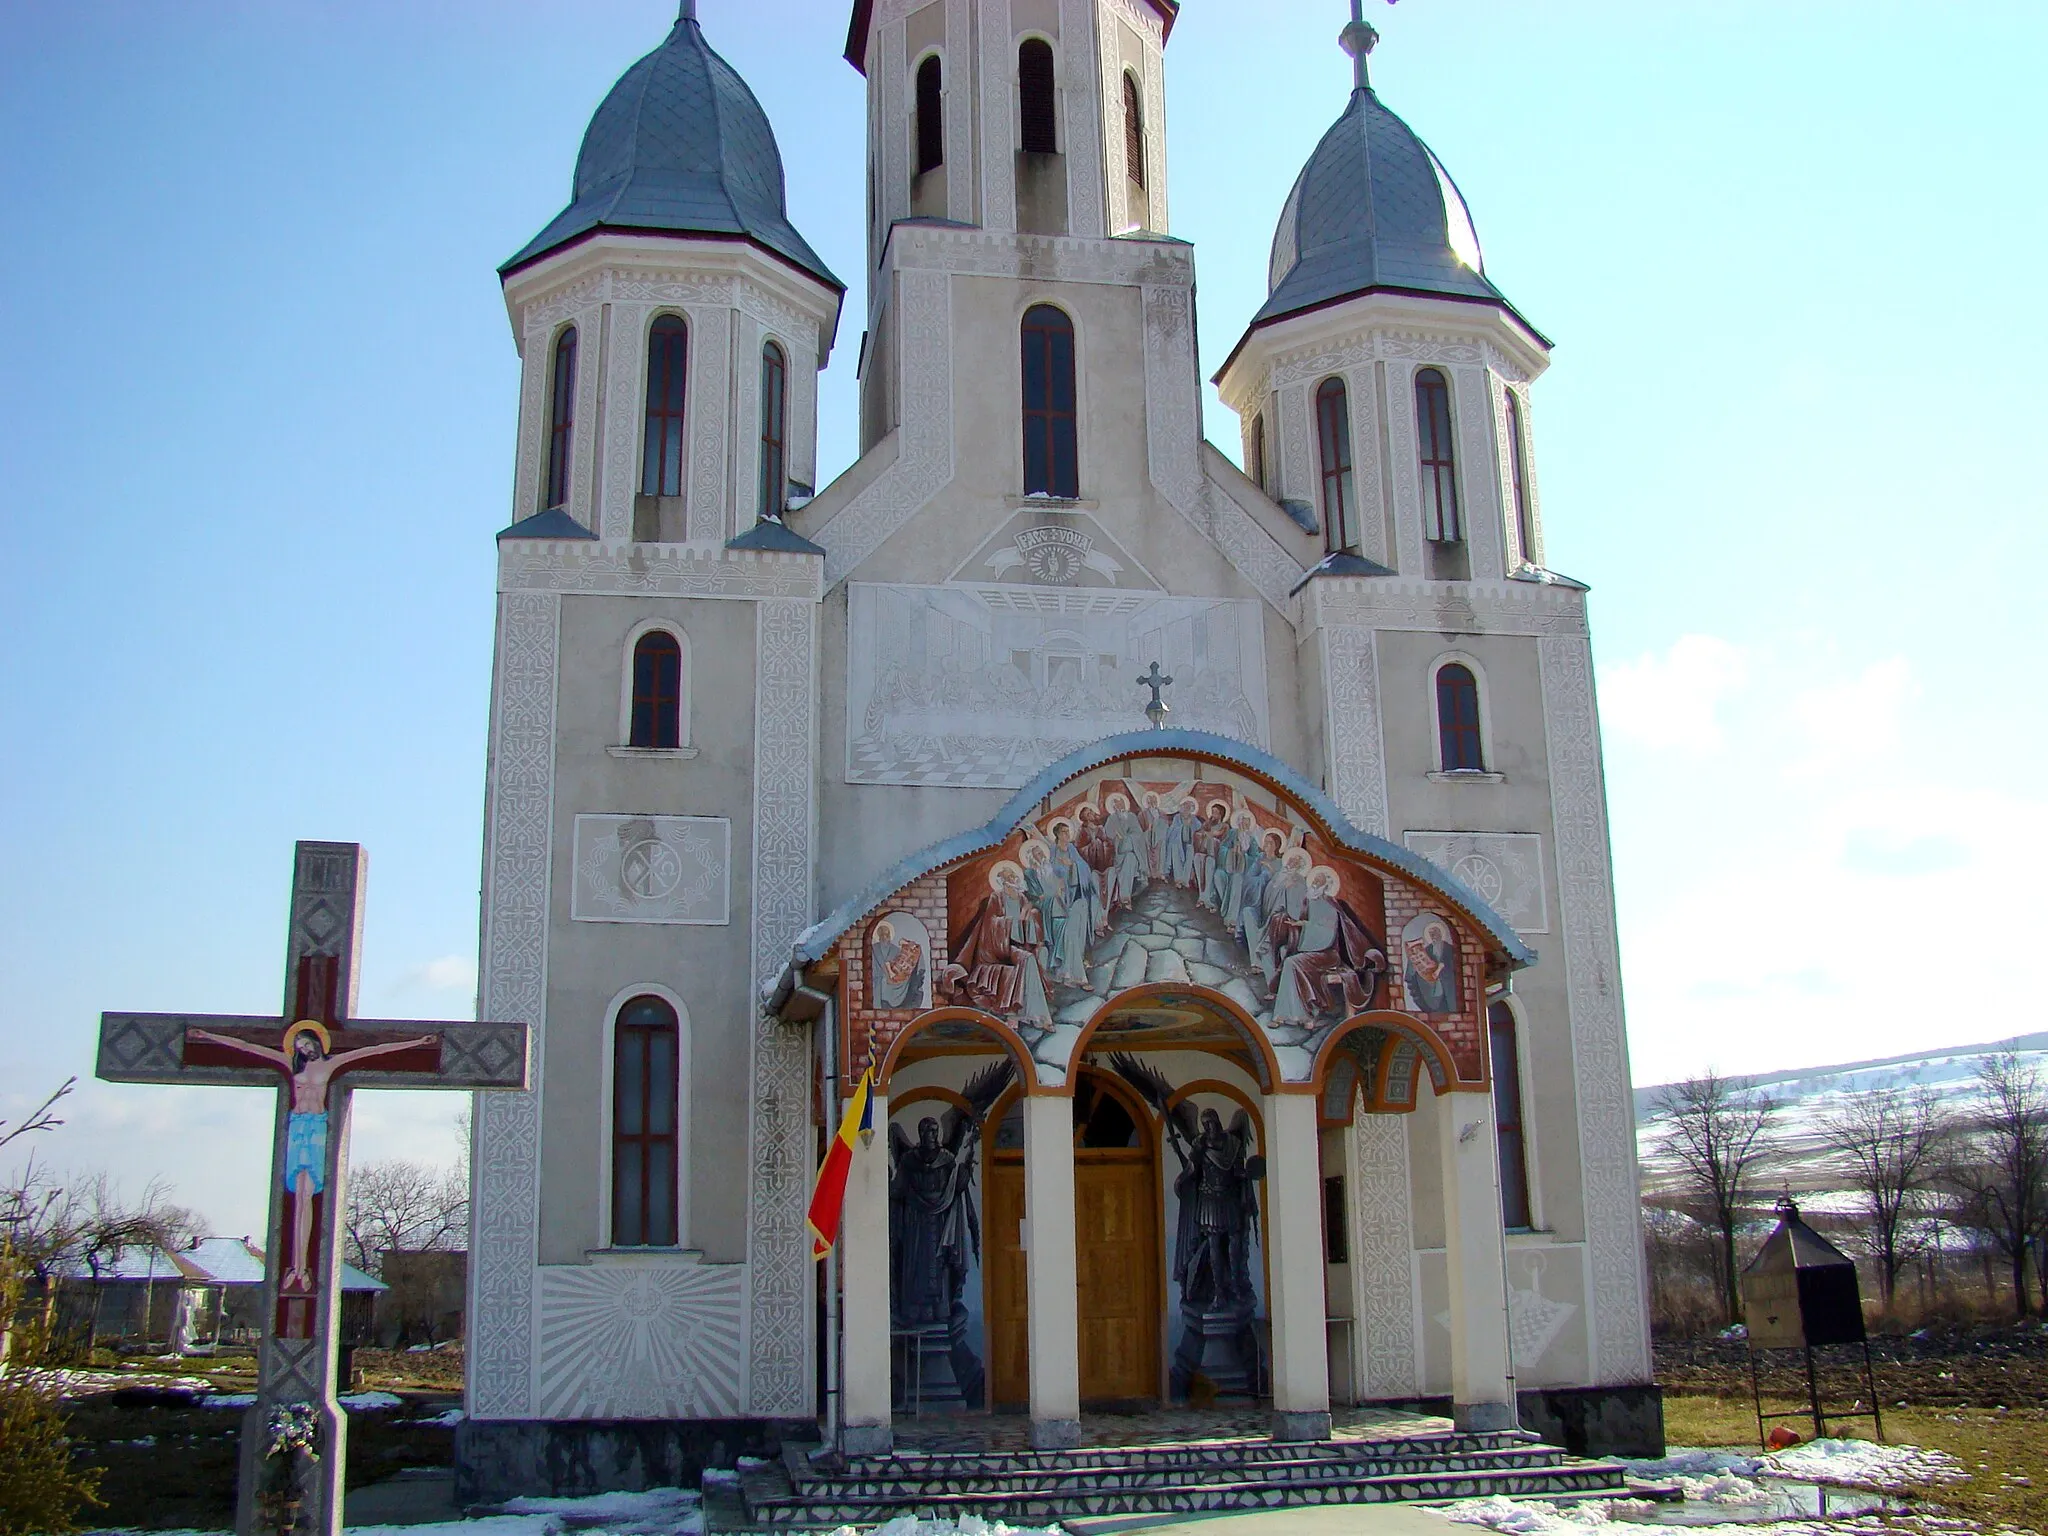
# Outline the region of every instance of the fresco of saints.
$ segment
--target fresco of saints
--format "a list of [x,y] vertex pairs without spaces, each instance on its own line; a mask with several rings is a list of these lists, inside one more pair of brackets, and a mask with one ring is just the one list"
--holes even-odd
[[1165,877],[1176,885],[1184,888],[1193,885],[1195,861],[1194,840],[1198,810],[1193,798],[1182,798],[1172,809],[1167,820],[1166,844],[1164,853]]
[[1147,879],[1156,881],[1166,877],[1167,867],[1166,846],[1169,833],[1169,816],[1156,792],[1145,792],[1142,802],[1141,823],[1144,831],[1147,860]]
[[1117,858],[1115,845],[1106,830],[1104,812],[1092,806],[1085,806],[1079,811],[1080,829],[1076,842],[1080,856],[1092,873],[1094,887],[1092,909],[1095,918],[1093,932],[1098,937],[1107,931],[1111,905],[1110,898],[1111,875]]
[[926,958],[924,946],[906,934],[899,939],[894,921],[885,918],[873,930],[869,960],[873,1008],[880,1010],[920,1009],[926,1006]]
[[1408,924],[1403,934],[1404,981],[1411,1006],[1417,1013],[1450,1015],[1459,1012],[1459,969],[1458,948],[1448,921],[1439,914],[1426,911]]
[[314,1222],[314,1198],[324,1192],[329,1133],[329,1088],[336,1075],[367,1060],[422,1048],[438,1048],[438,1037],[429,1035],[332,1052],[329,1029],[314,1021],[301,1019],[284,1030],[280,1050],[195,1027],[186,1036],[258,1060],[288,1075],[290,1099],[281,1183],[290,1202],[291,1258],[280,1280],[280,1294],[310,1296],[317,1293],[311,1251]]
[[1249,952],[1256,944],[1263,930],[1265,893],[1280,869],[1284,839],[1280,830],[1268,830],[1259,835],[1257,849],[1249,855],[1239,890],[1233,902],[1232,917],[1234,930]]
[[1306,848],[1294,847],[1283,853],[1278,870],[1267,886],[1262,897],[1257,941],[1253,946],[1253,958],[1269,990],[1277,986],[1281,963],[1295,950],[1294,939],[1305,913],[1307,898],[1307,880],[1312,861]]
[[1093,873],[1073,839],[1073,824],[1062,816],[1051,823],[1053,846],[1049,872],[1054,898],[1053,910],[1059,921],[1059,936],[1052,942],[1054,979],[1071,986],[1087,988],[1086,951],[1095,929],[1096,887]]
[[1109,904],[1112,909],[1128,906],[1145,880],[1147,867],[1144,830],[1140,818],[1132,811],[1129,799],[1121,793],[1112,793],[1107,797],[1104,829],[1115,849],[1115,860],[1111,869],[1109,884]]
[[1341,880],[1335,869],[1318,865],[1308,874],[1303,914],[1289,956],[1282,962],[1272,1014],[1273,1024],[1309,1027],[1322,1020],[1338,1021],[1369,1008],[1387,963],[1384,950],[1353,908],[1339,896]]
[[1215,888],[1216,908],[1233,932],[1237,930],[1246,875],[1256,855],[1256,827],[1251,811],[1240,809],[1231,819],[1230,831],[1221,854]]
[[1050,1030],[1052,1019],[1043,965],[1045,938],[1040,912],[1026,892],[1024,871],[1013,861],[1001,860],[989,871],[990,895],[982,900],[954,947],[954,961],[946,968],[947,992],[965,1004],[1005,1018],[1018,1026]]
[[1198,906],[1212,908],[1212,886],[1223,839],[1227,835],[1229,807],[1223,801],[1211,802],[1205,817],[1197,823],[1192,839],[1194,851],[1194,877],[1193,884]]

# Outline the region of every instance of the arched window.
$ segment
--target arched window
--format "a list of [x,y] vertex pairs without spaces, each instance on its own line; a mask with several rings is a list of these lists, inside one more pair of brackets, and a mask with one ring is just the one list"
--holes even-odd
[[1356,550],[1358,540],[1347,389],[1341,378],[1327,378],[1315,391],[1321,471],[1322,510],[1327,548],[1333,552]]
[[786,365],[784,353],[777,343],[770,341],[763,346],[761,365],[759,492],[758,516],[779,517],[783,512],[786,499]]
[[1518,395],[1512,390],[1507,390],[1506,397],[1511,486],[1519,549],[1523,561],[1533,564],[1536,560],[1533,527],[1528,494],[1523,422]]
[[1478,686],[1472,671],[1462,663],[1450,662],[1439,668],[1436,675],[1436,689],[1441,768],[1445,772],[1484,772]]
[[629,746],[648,749],[676,749],[682,745],[682,648],[676,636],[664,630],[652,630],[635,643],[632,661],[632,690]]
[[1132,184],[1141,191],[1146,185],[1145,142],[1142,113],[1142,100],[1137,80],[1133,74],[1126,72],[1123,77],[1124,134],[1127,175]]
[[1264,416],[1261,412],[1253,418],[1250,431],[1247,468],[1249,476],[1262,490],[1268,490],[1266,464],[1266,440]]
[[1424,367],[1414,377],[1424,526],[1427,539],[1449,543],[1462,538],[1457,496],[1449,387],[1440,369]]
[[1024,314],[1021,331],[1025,495],[1041,494],[1070,499],[1079,497],[1075,349],[1073,323],[1063,311],[1050,305],[1036,305]]
[[551,373],[547,470],[544,491],[544,509],[559,508],[567,503],[574,416],[574,393],[577,339],[576,330],[572,327],[562,332],[556,342]]
[[1497,1002],[1489,1005],[1488,1016],[1504,1227],[1513,1230],[1527,1230],[1532,1224],[1524,1130],[1519,1051],[1515,1018],[1508,1004]]
[[942,66],[938,55],[930,55],[919,64],[915,80],[915,173],[920,175],[944,163],[944,142]]
[[612,1166],[612,1245],[616,1247],[672,1247],[678,1245],[680,1030],[676,1011],[660,997],[642,996],[627,1002],[617,1016],[614,1044]]
[[1032,38],[1021,44],[1018,55],[1018,73],[1020,101],[1021,148],[1025,153],[1058,153],[1055,62],[1052,47],[1042,39]]
[[645,412],[642,494],[654,496],[681,496],[684,492],[685,438],[688,338],[686,322],[676,315],[662,315],[650,327]]

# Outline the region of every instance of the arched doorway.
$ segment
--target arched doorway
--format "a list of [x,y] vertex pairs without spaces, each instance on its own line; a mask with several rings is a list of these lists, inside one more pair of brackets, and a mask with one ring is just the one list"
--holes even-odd
[[[1160,1184],[1157,1137],[1149,1112],[1127,1086],[1109,1074],[1088,1067],[1076,1077],[1073,1099],[1078,1361],[1083,1406],[1106,1408],[1154,1404],[1161,1397],[1162,1298]],[[985,1275],[991,1402],[999,1409],[1023,1408],[1029,1400],[1029,1352],[1023,1219],[1025,1215],[1022,1114],[1015,1097],[1004,1115],[993,1118],[987,1155]]]

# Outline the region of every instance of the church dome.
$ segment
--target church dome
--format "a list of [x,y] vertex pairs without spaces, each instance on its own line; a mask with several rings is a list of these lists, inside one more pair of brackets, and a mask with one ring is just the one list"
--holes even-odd
[[1361,79],[1345,111],[1320,142],[1290,191],[1273,242],[1269,270],[1269,298],[1253,321],[1255,325],[1370,291],[1396,291],[1506,304],[1505,299],[1485,276],[1480,246],[1467,206],[1446,170],[1420,138]]
[[662,45],[635,63],[615,84],[592,118],[578,155],[571,204],[500,270],[507,274],[596,230],[747,239],[837,290],[844,287],[787,219],[782,159],[767,116],[743,79],[708,46],[694,13],[694,0],[683,0],[678,21]]

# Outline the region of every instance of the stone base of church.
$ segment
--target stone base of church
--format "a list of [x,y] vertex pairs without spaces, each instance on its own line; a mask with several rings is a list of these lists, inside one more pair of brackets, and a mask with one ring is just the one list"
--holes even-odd
[[1329,1440],[1332,1435],[1332,1415],[1327,1411],[1276,1411],[1271,1416],[1271,1439],[1280,1442],[1317,1442]]
[[1033,1450],[1069,1450],[1080,1446],[1082,1437],[1081,1422],[1077,1419],[1047,1418],[1033,1418],[1030,1428],[1030,1445]]
[[[1618,1386],[1527,1389],[1517,1394],[1520,1427],[1577,1456],[1663,1457],[1665,1446],[1661,1388],[1653,1385],[1622,1385]],[[1449,1397],[1392,1401],[1379,1405],[1436,1415],[1456,1416],[1457,1409]],[[1465,1423],[1460,1419],[1460,1428],[1501,1427]]]
[[814,1440],[818,1432],[814,1419],[721,1419],[713,1420],[464,1421],[455,1428],[456,1501],[459,1507],[498,1503],[514,1497],[582,1497],[610,1491],[638,1491],[659,1487],[697,1487],[706,1468],[733,1468],[739,1456],[773,1457],[785,1439]]

